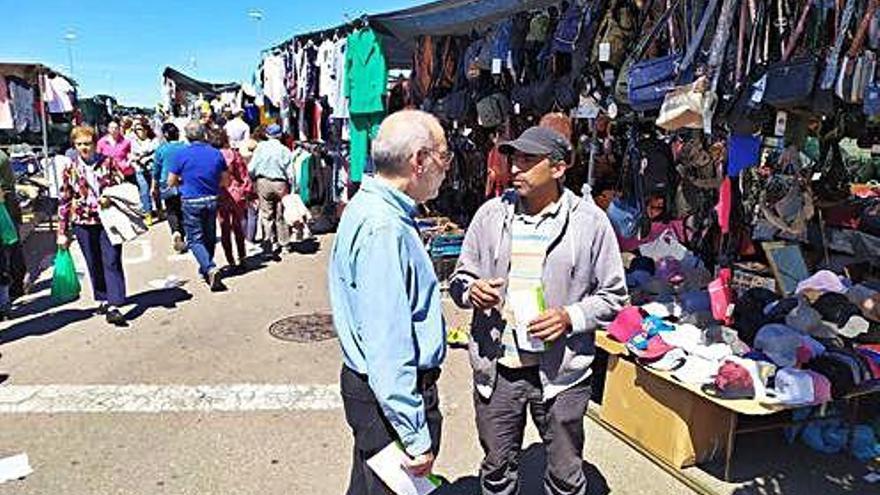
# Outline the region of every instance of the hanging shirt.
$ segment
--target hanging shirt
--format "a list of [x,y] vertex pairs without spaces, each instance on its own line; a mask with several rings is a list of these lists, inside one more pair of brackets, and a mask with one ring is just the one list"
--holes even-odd
[[75,91],[66,78],[58,76],[51,78],[43,76],[44,88],[43,99],[47,106],[50,113],[67,113],[73,111],[73,96]]
[[275,107],[280,107],[285,92],[284,75],[285,77],[284,62],[282,57],[274,55],[268,55],[263,60],[263,93]]
[[346,60],[347,40],[344,38],[337,41],[334,46],[334,53],[333,66],[334,64],[333,77],[334,87],[328,96],[328,102],[333,110],[332,118],[343,119],[349,117],[348,102],[344,95],[344,85],[346,70]]
[[319,73],[318,95],[321,97],[328,97],[328,102],[331,93],[335,87],[335,82],[333,77],[334,73],[334,59],[335,45],[332,40],[327,39],[320,44],[317,51],[317,66]]
[[14,121],[12,111],[11,102],[8,91],[7,84],[5,77],[0,76],[0,129],[14,129]]
[[7,78],[9,92],[12,104],[12,111],[15,130],[20,133],[29,130],[32,132],[40,132],[42,128],[39,118],[35,110],[35,97],[34,90],[25,81],[12,77]]

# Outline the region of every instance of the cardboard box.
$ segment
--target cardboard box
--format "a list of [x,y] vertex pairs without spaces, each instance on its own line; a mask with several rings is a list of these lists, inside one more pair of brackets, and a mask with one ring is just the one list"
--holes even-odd
[[724,455],[728,433],[736,413],[660,377],[617,355],[610,354],[600,417],[607,423],[668,464],[681,468],[705,462]]

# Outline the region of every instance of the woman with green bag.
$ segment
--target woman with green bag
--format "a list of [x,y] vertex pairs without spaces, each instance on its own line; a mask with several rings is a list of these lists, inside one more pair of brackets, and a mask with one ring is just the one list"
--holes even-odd
[[125,280],[122,263],[122,247],[111,243],[100,220],[99,210],[107,204],[103,192],[106,188],[123,182],[123,176],[115,161],[96,152],[95,132],[91,127],[78,126],[71,131],[71,139],[78,155],[64,166],[60,190],[58,240],[58,247],[66,252],[74,235],[79,244],[89,272],[95,299],[99,303],[98,314],[104,314],[108,323],[118,326],[126,326],[126,320],[119,308],[126,300]]

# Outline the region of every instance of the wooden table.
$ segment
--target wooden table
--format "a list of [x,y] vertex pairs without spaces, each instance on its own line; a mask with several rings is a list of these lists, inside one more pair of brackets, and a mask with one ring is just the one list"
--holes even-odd
[[[700,463],[714,458],[722,446],[724,453],[724,479],[729,480],[736,435],[782,428],[798,423],[790,420],[782,420],[758,426],[740,427],[740,416],[768,418],[779,413],[796,409],[795,406],[763,403],[754,399],[723,399],[706,394],[699,386],[681,382],[674,378],[671,372],[660,371],[635,363],[624,345],[609,338],[605,331],[597,331],[595,344],[609,354],[608,366],[602,408],[601,419],[665,464],[680,468]],[[880,387],[873,387],[848,396],[856,400],[865,394],[877,392]]]

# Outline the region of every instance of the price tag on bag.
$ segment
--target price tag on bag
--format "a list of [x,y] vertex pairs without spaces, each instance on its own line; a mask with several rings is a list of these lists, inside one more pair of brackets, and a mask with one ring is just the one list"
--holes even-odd
[[774,134],[777,136],[784,136],[786,131],[787,123],[787,112],[783,111],[779,111],[776,116],[775,125],[775,129]]
[[602,42],[599,46],[599,62],[609,62],[611,55],[611,47],[610,43],[606,42]]

